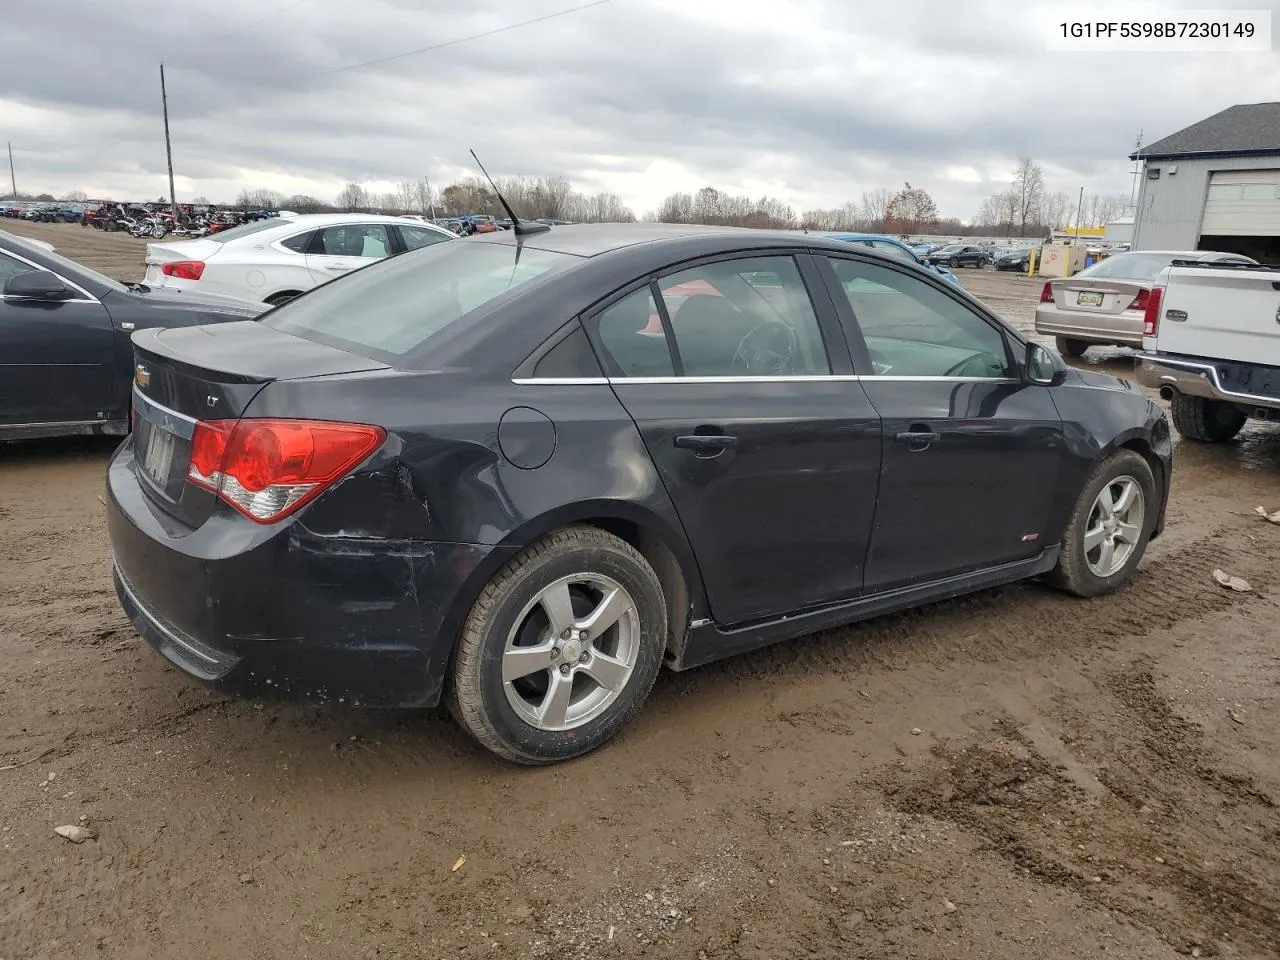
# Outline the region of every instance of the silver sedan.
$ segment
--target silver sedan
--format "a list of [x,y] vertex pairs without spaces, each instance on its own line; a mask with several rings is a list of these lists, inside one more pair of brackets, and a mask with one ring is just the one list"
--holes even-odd
[[1045,282],[1035,316],[1036,333],[1055,336],[1059,353],[1080,358],[1091,345],[1099,344],[1138,347],[1142,344],[1144,311],[1152,287],[1161,272],[1175,259],[1253,263],[1250,258],[1236,254],[1205,251],[1137,251],[1115,255],[1099,262],[1072,277],[1055,279]]

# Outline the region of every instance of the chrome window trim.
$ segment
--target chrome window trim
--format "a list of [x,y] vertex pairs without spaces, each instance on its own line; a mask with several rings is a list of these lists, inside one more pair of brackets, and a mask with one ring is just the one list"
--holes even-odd
[[135,384],[132,391],[135,408],[139,411],[139,415],[153,423],[184,439],[190,440],[193,436],[197,420],[162,405],[141,393]]
[[974,383],[1008,384],[1021,383],[1019,379],[1006,377],[998,378],[976,377],[867,375],[830,375],[765,376],[685,376],[641,377],[525,378],[512,378],[511,383],[521,386],[545,385],[550,386],[581,385],[673,384],[692,383],[706,384],[725,383],[792,383],[815,382],[856,382],[860,381],[899,382]]
[[[0,248],[0,255],[7,256],[27,265],[34,270],[53,273],[63,283],[82,294],[82,298],[73,298],[55,302],[62,303],[90,303],[97,304],[101,302],[78,284],[74,283],[55,271],[43,266],[24,257],[7,248]],[[36,298],[23,297],[11,295],[3,295],[0,299],[8,301],[12,300],[27,301]]]

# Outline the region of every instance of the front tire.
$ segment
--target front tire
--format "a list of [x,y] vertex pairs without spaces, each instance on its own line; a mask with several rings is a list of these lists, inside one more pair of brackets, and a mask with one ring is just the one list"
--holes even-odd
[[543,537],[508,562],[485,587],[466,620],[453,667],[447,703],[457,722],[483,746],[507,760],[528,765],[548,764],[584,754],[608,741],[630,720],[651,690],[661,664],[667,628],[666,604],[660,581],[644,557],[624,541],[595,527],[573,526]]
[[1089,342],[1081,340],[1063,337],[1057,337],[1055,341],[1058,351],[1060,354],[1074,358],[1081,358],[1091,345]]
[[1174,396],[1171,402],[1172,419],[1177,430],[1183,437],[1201,442],[1214,443],[1227,442],[1235,438],[1247,420],[1247,416],[1232,405],[1199,397],[1180,394]]
[[1158,490],[1150,465],[1139,453],[1121,449],[1099,464],[1082,490],[1066,529],[1057,566],[1046,578],[1052,585],[1081,597],[1094,597],[1114,591],[1129,579],[1144,555],[1158,512]]

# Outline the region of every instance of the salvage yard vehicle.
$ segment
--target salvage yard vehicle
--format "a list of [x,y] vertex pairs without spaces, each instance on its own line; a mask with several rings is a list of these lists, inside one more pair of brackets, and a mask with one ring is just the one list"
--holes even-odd
[[140,284],[121,284],[56,254],[50,245],[0,233],[0,441],[77,434],[126,434],[130,424],[130,392],[134,377],[131,332],[160,326],[171,327],[250,318],[262,312],[262,305],[193,293],[155,292]]
[[663,664],[677,671],[818,630],[1035,576],[1080,596],[1102,596],[1127,582],[1163,524],[1171,471],[1170,427],[1160,407],[1123,379],[1072,369],[935,274],[873,250],[814,235],[661,224],[516,226],[511,230],[440,244],[380,262],[277,308],[260,321],[136,334],[135,431],[108,466],[108,513],[117,597],[141,634],[172,663],[211,686],[234,693],[326,698],[355,704],[424,707],[446,700],[459,724],[489,750],[516,763],[547,763],[583,754],[613,737],[641,706]]
[[1185,438],[1206,442],[1225,442],[1235,438],[1248,419],[1280,421],[1280,292],[1280,268],[1258,264],[1178,258],[1160,273],[1152,288],[1144,314],[1143,349],[1138,359],[1137,378],[1170,402],[1174,425]]
[[274,304],[283,303],[314,287],[380,259],[455,237],[449,231],[429,223],[417,223],[391,216],[356,214],[320,214],[260,219],[196,239],[148,244],[145,282],[157,287],[198,290]]
[[953,269],[957,267],[967,266],[982,269],[990,259],[990,253],[988,249],[982,246],[957,244],[950,244],[935,250],[926,255],[925,260],[932,265],[945,266]]
[[1157,277],[1172,261],[1179,258],[1204,262],[1255,263],[1249,258],[1237,254],[1202,251],[1182,252],[1160,251],[1140,251],[1113,255],[1068,278],[1048,280],[1042,289],[1034,325],[1037,333],[1056,337],[1057,349],[1065,356],[1080,358],[1093,344],[1142,347],[1144,310]]

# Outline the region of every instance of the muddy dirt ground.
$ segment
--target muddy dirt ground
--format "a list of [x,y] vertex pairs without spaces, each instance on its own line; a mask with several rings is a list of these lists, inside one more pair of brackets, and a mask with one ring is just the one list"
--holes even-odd
[[[782,958],[1259,958],[1280,956],[1280,528],[1252,514],[1257,504],[1280,510],[1280,430],[1252,425],[1238,442],[1217,448],[1179,442],[1168,528],[1127,590],[1095,602],[1067,598],[1036,585],[1015,586],[872,622],[679,675],[663,674],[639,720],[606,749],[555,769],[518,770],[486,756],[442,717],[233,702],[203,690],[145,647],[115,606],[100,493],[111,441],[78,440],[7,445],[0,456],[0,958],[225,958],[666,957],[747,960]],[[142,244],[69,227],[25,228],[112,275],[140,276]],[[964,282],[1020,327],[1030,324],[1038,283],[963,270]],[[1091,365],[1125,376],[1133,366],[1124,351],[1097,351]],[[1228,593],[1210,579],[1215,567],[1248,579],[1252,593]],[[84,820],[98,839],[73,846],[52,829]]]

